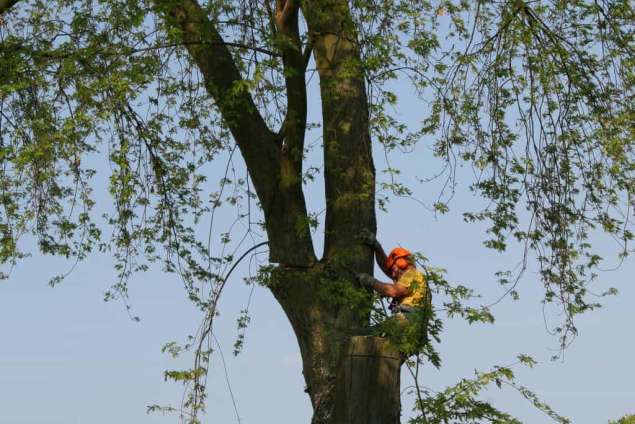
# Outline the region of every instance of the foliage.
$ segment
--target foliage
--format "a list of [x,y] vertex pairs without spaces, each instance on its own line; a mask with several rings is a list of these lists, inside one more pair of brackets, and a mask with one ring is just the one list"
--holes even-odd
[[609,421],[609,424],[630,424],[635,423],[635,415],[627,415],[617,420],[613,420]]
[[[633,234],[628,219],[633,183],[633,11],[626,2],[547,2],[534,5],[523,2],[376,2],[361,0],[350,4],[359,33],[364,75],[370,88],[371,133],[387,150],[408,149],[426,133],[438,136],[435,152],[444,163],[450,197],[456,185],[454,168],[461,162],[472,163],[477,177],[470,187],[490,202],[486,209],[466,212],[465,219],[490,221],[488,247],[504,251],[511,237],[538,255],[546,302],[560,304],[566,320],[556,329],[565,345],[567,336],[575,332],[574,316],[600,306],[589,298],[588,285],[602,257],[591,250],[588,238],[598,228],[623,243],[619,254],[626,257]],[[17,242],[24,234],[34,234],[42,252],[80,259],[95,248],[115,254],[120,279],[112,295],[125,294],[125,283],[133,272],[146,270],[149,262],[162,261],[166,270],[180,272],[195,298],[194,281],[214,279],[208,264],[223,258],[210,257],[208,243],[196,237],[194,224],[224,201],[243,206],[254,198],[247,178],[223,178],[220,192],[208,192],[204,167],[224,150],[234,151],[229,135],[187,52],[175,42],[174,28],[160,18],[154,3],[97,0],[26,5],[11,15],[2,29],[2,164],[3,209],[0,259],[13,264],[23,255]],[[206,3],[206,10],[217,21],[244,78],[242,89],[250,91],[271,127],[281,124],[285,111],[282,63],[265,9],[241,3],[220,1]],[[388,87],[404,74],[423,98],[432,99],[432,112],[421,129],[410,130],[387,112],[399,99]],[[115,204],[103,223],[95,219],[93,197],[96,155],[106,151],[111,162],[110,191]],[[398,170],[388,167],[383,189],[405,197],[412,192],[399,181]],[[238,190],[223,199],[223,188],[232,185]],[[447,201],[437,201],[434,209],[445,213]],[[501,277],[501,284],[513,285],[517,278]],[[110,240],[101,237],[107,227],[112,229]],[[243,18],[254,24],[251,30],[241,24]]]
[[[557,414],[546,404],[540,401],[536,395],[525,387],[517,386],[512,368],[513,366],[497,367],[487,372],[475,372],[475,377],[470,379],[464,378],[455,385],[438,392],[434,392],[426,388],[422,389],[417,393],[418,401],[415,406],[416,410],[420,411],[420,415],[410,420],[410,424],[429,423],[483,423],[487,422],[496,423],[521,423],[517,419],[506,413],[499,410],[490,404],[479,400],[478,395],[485,389],[493,384],[500,388],[504,385],[509,386],[517,390],[538,409],[542,411],[555,421],[564,424],[571,423],[568,419]],[[532,358],[522,354],[517,362],[532,367],[535,363]]]
[[[564,347],[569,335],[575,333],[574,316],[600,305],[587,299],[586,283],[595,278],[594,270],[601,259],[591,248],[588,238],[595,228],[601,228],[622,243],[620,255],[628,255],[628,242],[634,237],[627,212],[632,204],[633,170],[633,126],[627,123],[633,116],[633,75],[632,25],[627,24],[634,12],[626,3],[568,2],[541,3],[509,2],[500,8],[486,3],[477,6],[471,32],[465,22],[454,14],[456,34],[466,42],[464,51],[453,52],[455,60],[444,72],[429,125],[443,133],[436,147],[437,153],[449,163],[464,161],[472,163],[478,176],[471,188],[490,201],[490,206],[481,211],[465,213],[466,220],[487,220],[491,222],[487,247],[504,251],[508,238],[516,239],[536,253],[545,287],[545,302],[559,304],[566,319],[557,329]],[[502,284],[513,283],[503,277]]]

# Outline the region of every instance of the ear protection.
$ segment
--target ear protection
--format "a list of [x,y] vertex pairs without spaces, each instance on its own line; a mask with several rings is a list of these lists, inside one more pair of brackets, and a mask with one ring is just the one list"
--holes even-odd
[[407,269],[410,264],[409,260],[411,253],[406,249],[398,247],[391,251],[387,258],[386,263],[386,268],[390,269],[395,265],[401,269]]
[[395,260],[394,264],[399,268],[403,270],[403,269],[407,269],[410,264],[406,258],[399,258]]

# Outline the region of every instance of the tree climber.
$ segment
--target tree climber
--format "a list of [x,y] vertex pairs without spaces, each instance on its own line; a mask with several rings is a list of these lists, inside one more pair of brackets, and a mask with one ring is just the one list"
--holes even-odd
[[380,244],[372,233],[363,233],[363,242],[372,248],[378,265],[384,273],[392,279],[393,283],[384,283],[376,279],[371,275],[363,273],[357,274],[356,278],[362,286],[373,290],[382,296],[392,298],[391,309],[394,315],[391,319],[386,320],[373,328],[373,333],[394,333],[396,328],[398,332],[397,342],[402,345],[403,351],[410,354],[417,352],[425,344],[427,335],[427,325],[431,312],[431,294],[423,274],[416,268],[412,254],[406,248],[396,247],[387,256]]

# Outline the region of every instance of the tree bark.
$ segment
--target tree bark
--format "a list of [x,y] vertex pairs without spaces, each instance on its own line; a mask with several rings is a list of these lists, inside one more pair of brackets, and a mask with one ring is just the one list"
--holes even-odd
[[375,205],[375,175],[369,130],[369,112],[363,71],[355,26],[346,0],[309,0],[302,3],[314,49],[314,56],[320,78],[323,124],[326,206],[324,259],[346,262],[365,272],[372,271],[372,255],[369,248],[360,243],[359,236],[361,230],[376,231]]
[[355,424],[399,424],[400,412],[398,406],[400,402],[400,370],[403,356],[384,338],[367,336],[353,336],[349,341],[344,351],[339,365],[336,386],[336,402],[333,422]]
[[292,326],[301,351],[304,377],[313,408],[312,424],[367,424],[371,423],[394,424],[399,423],[400,407],[400,394],[399,379],[401,356],[387,342],[377,338],[360,343],[360,336],[355,335],[360,319],[368,319],[363,308],[352,306],[348,300],[334,295],[330,287],[342,283],[342,277],[322,263],[307,270],[280,267],[272,273],[270,288],[283,309]]
[[[270,249],[270,261],[304,268],[316,262],[311,239],[308,219],[302,187],[301,150],[304,131],[301,139],[288,137],[286,142],[281,142],[281,135],[284,140],[286,133],[280,135],[270,130],[257,108],[249,92],[239,88],[243,79],[224,40],[214,24],[196,0],[154,0],[157,9],[165,18],[167,23],[179,29],[181,39],[204,78],[207,91],[215,101],[241,152],[263,208]],[[306,113],[300,111],[294,122],[296,129],[298,121],[306,120]]]
[[19,0],[0,0],[0,16],[2,15],[13,7]]
[[[274,132],[268,128],[248,92],[234,89],[242,78],[222,37],[196,0],[153,0],[167,22],[178,29],[185,45],[204,78],[208,92],[214,99],[244,158],[263,208],[270,249],[270,261],[280,265],[271,274],[270,288],[291,323],[299,345],[303,361],[303,371],[314,412],[312,424],[397,423],[399,415],[399,365],[388,355],[391,365],[386,368],[386,362],[375,358],[360,362],[350,339],[368,319],[370,298],[353,307],[343,294],[355,289],[354,272],[373,272],[372,250],[358,238],[362,230],[376,231],[375,204],[375,176],[369,131],[369,113],[356,33],[347,2],[343,0],[275,0],[275,10],[272,14],[274,36],[283,61],[287,94],[287,113],[280,131]],[[324,254],[318,263],[313,250],[302,186],[302,165],[306,115],[305,72],[308,48],[303,53],[298,25],[298,15],[301,10],[308,24],[310,45],[319,71],[323,121],[326,208]],[[352,365],[361,372],[350,373]]]

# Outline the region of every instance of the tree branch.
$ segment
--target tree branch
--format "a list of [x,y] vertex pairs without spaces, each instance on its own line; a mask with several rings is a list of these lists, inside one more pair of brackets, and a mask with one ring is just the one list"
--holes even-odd
[[[170,49],[178,47],[186,47],[193,44],[202,45],[211,45],[214,43],[202,42],[182,43],[175,43],[159,44],[151,46],[118,51],[102,50],[90,48],[90,54],[97,53],[105,57],[112,57],[129,56],[150,51],[165,49]],[[27,50],[26,47],[21,48],[27,53],[29,53],[36,57],[53,60],[58,59],[66,59],[78,54],[78,51],[68,52],[67,48],[59,48],[48,51],[39,51]],[[280,54],[267,49],[233,42],[224,42],[225,46],[246,49],[269,55],[273,57],[280,57]]]
[[278,27],[283,27],[290,23],[290,18],[291,20],[295,14],[296,18],[299,7],[299,2],[295,0],[276,0],[276,23]]
[[359,236],[362,230],[376,231],[375,205],[375,171],[372,157],[369,127],[369,110],[356,29],[347,0],[304,0],[301,6],[309,29],[313,53],[320,78],[320,85],[323,121],[324,157],[324,168],[326,199],[325,238],[324,257],[329,260],[344,261],[359,271],[368,272],[372,271],[372,255],[370,249],[361,243]]
[[[205,12],[195,0],[153,0],[157,7],[165,16],[168,24],[180,30],[178,41],[184,44],[204,78],[207,90],[214,99],[241,152],[263,208],[270,247],[270,261],[292,265],[306,265],[315,261],[304,199],[302,191],[301,166],[298,167],[294,149],[282,149],[276,141],[280,138],[270,130],[256,106],[226,43]],[[288,100],[300,114],[298,119],[306,119],[306,103],[295,106],[295,100]],[[285,12],[283,7],[281,17],[286,17],[285,23],[295,15],[290,12]],[[288,98],[295,99],[295,90]]]
[[271,167],[280,161],[278,150],[273,142],[275,135],[268,127],[256,106],[247,88],[243,86],[244,81],[225,42],[214,25],[207,17],[205,12],[195,0],[172,1],[168,0],[155,0],[158,9],[165,14],[168,22],[180,29],[180,43],[184,44],[193,59],[196,63],[204,78],[207,90],[214,99],[246,162],[258,193],[265,207],[271,197],[270,189],[275,183],[276,175],[271,173]]
[[302,163],[307,114],[307,99],[305,79],[305,69],[298,23],[299,2],[292,0],[276,0],[275,24],[277,32],[277,43],[282,53],[287,97],[287,111],[280,131],[284,138],[283,147],[283,156],[289,160],[295,174],[293,178],[301,179]]
[[303,58],[304,66],[303,64],[304,70],[305,72],[307,68],[310,61],[311,55],[313,51],[313,48],[312,41],[309,37],[309,40],[305,48],[305,50],[303,54],[302,53]]
[[0,0],[0,16],[2,15],[14,6],[20,0]]

